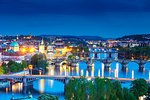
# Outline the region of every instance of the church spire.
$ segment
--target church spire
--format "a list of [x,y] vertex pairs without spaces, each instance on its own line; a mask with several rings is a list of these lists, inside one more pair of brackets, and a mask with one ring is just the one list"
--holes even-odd
[[44,45],[44,42],[42,37],[41,45]]
[[17,36],[17,41],[19,38],[18,37],[18,33]]

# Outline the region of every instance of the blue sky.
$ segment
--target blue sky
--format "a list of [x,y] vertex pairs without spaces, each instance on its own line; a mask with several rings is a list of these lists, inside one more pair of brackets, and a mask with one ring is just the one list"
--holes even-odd
[[150,1],[148,0],[0,0],[0,34],[4,35],[8,34],[9,35],[23,34],[27,34],[31,33],[35,35],[47,34],[48,35],[91,35],[100,36],[106,38],[113,38],[120,37],[125,35],[138,34],[149,34],[150,32]]

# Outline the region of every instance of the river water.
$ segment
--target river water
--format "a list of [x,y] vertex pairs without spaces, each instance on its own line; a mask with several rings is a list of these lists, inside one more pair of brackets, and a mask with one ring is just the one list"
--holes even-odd
[[[83,62],[78,63],[76,67],[69,67],[67,70],[65,65],[59,68],[55,68],[55,66],[52,66],[52,65],[48,67],[48,72],[45,74],[50,75],[63,75],[78,76],[82,75],[87,76],[97,76],[110,77],[129,78],[136,78],[134,79],[140,78],[149,79],[150,77],[150,63],[146,63],[145,66],[145,70],[142,72],[138,71],[139,66],[138,64],[134,62],[130,62],[127,66],[127,71],[125,72],[122,71],[121,68],[122,67],[120,63],[116,62],[113,62],[110,66],[110,67],[109,71],[105,71],[104,66],[104,64],[98,61],[93,64],[92,68],[88,69],[87,70],[87,65]],[[64,84],[58,81],[51,80],[45,79],[41,79],[33,82],[33,86],[27,88],[23,88],[23,87],[22,83],[17,83],[14,85],[7,88],[0,88],[0,100],[9,100],[11,97],[13,93],[15,97],[24,97],[28,96],[28,91],[30,91],[33,97],[33,98],[37,98],[40,94],[46,93],[59,96],[59,98],[60,100],[64,100]],[[105,53],[100,55],[101,59],[108,57],[108,54]],[[129,87],[130,83],[126,83],[124,84],[121,85],[125,87]],[[112,54],[112,57],[117,58],[117,54]],[[89,57],[93,57],[92,53]]]

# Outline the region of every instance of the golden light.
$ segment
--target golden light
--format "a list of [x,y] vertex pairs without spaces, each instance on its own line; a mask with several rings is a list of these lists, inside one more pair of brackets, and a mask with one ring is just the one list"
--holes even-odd
[[28,65],[29,70],[30,69],[33,69],[33,66],[32,65]]
[[25,53],[26,52],[26,48],[22,48],[21,51],[21,52]]
[[31,53],[35,52],[35,49],[34,48],[30,48],[29,51]]

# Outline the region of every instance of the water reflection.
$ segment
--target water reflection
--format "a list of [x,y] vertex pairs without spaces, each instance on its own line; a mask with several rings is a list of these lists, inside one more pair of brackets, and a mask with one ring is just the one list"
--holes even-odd
[[[86,64],[84,62],[80,62],[75,66],[77,67],[73,67],[65,65],[64,65],[61,67],[57,68],[54,66],[49,66],[48,71],[46,74],[49,75],[65,75],[80,76],[90,76],[107,77],[111,77],[128,78],[136,79],[139,78],[150,79],[150,69],[149,67],[150,63],[145,64],[145,68],[144,72],[139,72],[138,67],[139,67],[136,63],[132,62],[127,65],[128,70],[127,68],[126,72],[124,72],[121,70],[122,68],[121,64],[117,62],[113,62],[110,66],[109,71],[105,70],[104,64],[102,62],[98,62],[94,63],[90,69],[88,69]],[[33,86],[30,88],[29,89],[23,88],[22,83],[18,83],[8,88],[5,88],[3,91],[1,88],[0,93],[7,94],[11,97],[11,94],[9,93],[14,93],[18,95],[16,96],[24,96],[23,94],[30,90],[32,94],[34,92],[33,97],[35,97],[42,93],[47,93],[54,94],[60,96],[62,96],[60,100],[64,99],[64,84],[61,82],[54,80],[45,79],[41,79],[33,82]],[[3,100],[2,98],[1,100]]]

